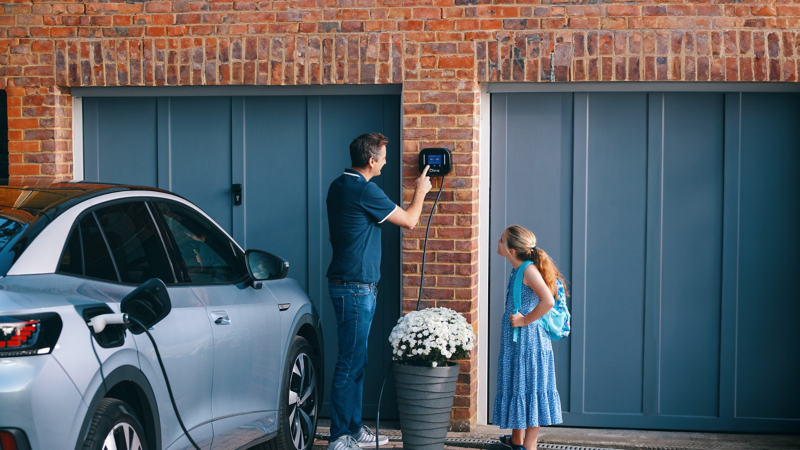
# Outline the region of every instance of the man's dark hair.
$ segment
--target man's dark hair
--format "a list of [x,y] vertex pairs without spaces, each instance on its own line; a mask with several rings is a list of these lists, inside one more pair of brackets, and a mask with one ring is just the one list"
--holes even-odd
[[354,139],[350,145],[350,154],[352,167],[362,168],[368,166],[370,157],[378,161],[380,155],[380,148],[388,144],[389,140],[383,134],[377,133],[372,134],[363,134]]

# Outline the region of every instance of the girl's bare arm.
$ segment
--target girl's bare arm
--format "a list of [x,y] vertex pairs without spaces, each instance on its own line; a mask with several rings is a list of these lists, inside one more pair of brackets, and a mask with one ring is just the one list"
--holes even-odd
[[555,301],[549,289],[543,279],[538,269],[535,265],[531,264],[525,269],[523,283],[532,289],[540,299],[539,303],[531,312],[524,316],[520,314],[515,314],[510,316],[511,323],[512,327],[518,327],[527,326],[545,315],[554,305]]

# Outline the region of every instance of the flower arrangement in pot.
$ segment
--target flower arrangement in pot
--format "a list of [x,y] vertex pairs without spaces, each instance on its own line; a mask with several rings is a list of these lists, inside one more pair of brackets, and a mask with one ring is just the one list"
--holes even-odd
[[452,360],[467,358],[474,347],[475,336],[472,327],[460,313],[447,308],[440,307],[411,312],[400,318],[390,334],[389,340],[393,349],[393,358],[397,365],[394,371],[401,429],[404,448],[415,450],[443,450],[460,366]]

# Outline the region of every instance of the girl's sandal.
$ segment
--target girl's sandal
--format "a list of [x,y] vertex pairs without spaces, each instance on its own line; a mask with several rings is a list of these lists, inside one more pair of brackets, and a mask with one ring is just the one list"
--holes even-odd
[[511,448],[512,448],[512,446],[511,435],[503,435],[499,437],[499,442],[506,447]]

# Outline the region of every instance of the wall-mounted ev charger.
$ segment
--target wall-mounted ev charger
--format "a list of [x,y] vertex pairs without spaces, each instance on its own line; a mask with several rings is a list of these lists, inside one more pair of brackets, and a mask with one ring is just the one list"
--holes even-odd
[[425,166],[429,166],[428,176],[434,177],[447,175],[451,170],[452,166],[452,160],[449,150],[442,148],[424,148],[419,155],[419,167],[420,173],[424,170]]

